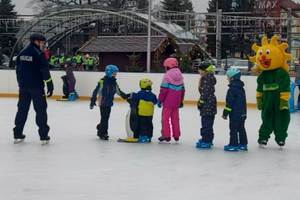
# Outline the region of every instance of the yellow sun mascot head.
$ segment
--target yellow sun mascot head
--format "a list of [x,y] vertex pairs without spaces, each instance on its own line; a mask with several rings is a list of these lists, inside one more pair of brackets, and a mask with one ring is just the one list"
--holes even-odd
[[255,66],[253,71],[267,71],[282,68],[288,72],[289,70],[289,66],[287,62],[291,60],[292,56],[286,52],[287,47],[288,49],[288,44],[286,43],[279,43],[277,35],[274,35],[269,42],[267,37],[265,36],[263,37],[261,42],[261,46],[259,46],[255,43],[252,47],[252,50],[255,51],[256,55],[252,57],[250,57],[250,61],[254,63]]

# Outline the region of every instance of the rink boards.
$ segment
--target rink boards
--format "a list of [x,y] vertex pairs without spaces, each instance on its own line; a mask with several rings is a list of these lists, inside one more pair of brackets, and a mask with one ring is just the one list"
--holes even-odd
[[[153,82],[153,90],[155,94],[159,94],[159,89],[163,74],[159,73],[119,73],[117,78],[119,84],[121,88],[125,92],[131,92],[139,90],[139,80],[143,78],[150,78]],[[76,89],[80,97],[86,98],[90,97],[92,92],[100,78],[104,76],[104,72],[75,72],[76,80]],[[15,72],[14,70],[0,70],[0,96],[14,96],[18,93],[18,89]],[[186,95],[185,98],[186,102],[193,102],[197,101],[199,97],[198,86],[199,79],[199,75],[195,74],[184,74],[184,79],[186,91]],[[244,81],[248,104],[255,104],[256,100],[256,76],[243,76],[242,79]],[[216,91],[216,95],[219,103],[225,102],[225,98],[228,87],[228,82],[226,76],[222,75],[216,75],[217,80]],[[51,71],[51,73],[54,83],[55,88],[54,95],[58,96],[62,96],[62,81],[60,77],[65,73],[62,71]]]

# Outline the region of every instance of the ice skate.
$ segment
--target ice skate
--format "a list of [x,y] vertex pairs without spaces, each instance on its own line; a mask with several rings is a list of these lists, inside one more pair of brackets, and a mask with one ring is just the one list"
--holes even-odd
[[50,137],[49,136],[45,139],[42,139],[41,141],[41,145],[48,145],[50,141]]
[[139,141],[138,139],[139,143],[150,143],[151,141],[151,139],[147,136],[140,136]]
[[26,136],[24,135],[20,136],[22,137],[16,138],[14,140],[14,144],[18,144],[24,142]]
[[248,151],[248,149],[247,145],[241,145],[243,144],[239,145],[239,150],[244,151]]
[[76,101],[78,98],[77,94],[74,92],[72,93],[70,93],[68,99],[70,101]]
[[259,140],[258,143],[260,148],[266,148],[267,144],[268,141],[266,140]]
[[285,142],[284,141],[280,141],[276,143],[279,145],[279,149],[282,150],[283,150],[284,145],[285,147]]
[[204,142],[201,140],[199,140],[196,144],[196,148],[199,149],[211,149],[213,145],[212,143]]
[[42,140],[41,143],[41,145],[48,145],[49,144],[49,140]]
[[159,142],[170,142],[171,140],[171,138],[167,137],[169,138],[166,138],[162,136],[158,138]]
[[14,142],[14,144],[18,144],[24,142],[25,139],[15,139]]
[[98,134],[99,139],[102,140],[108,141],[109,140],[109,136],[108,135],[104,135]]
[[179,138],[174,137],[175,144],[178,144],[179,142]]
[[238,152],[239,151],[239,147],[237,146],[225,145],[224,147],[224,151],[233,152]]

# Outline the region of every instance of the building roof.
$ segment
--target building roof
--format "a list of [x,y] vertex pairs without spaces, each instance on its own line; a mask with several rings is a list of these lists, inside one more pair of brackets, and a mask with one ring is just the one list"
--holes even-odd
[[[80,52],[87,53],[94,53],[115,52],[147,52],[147,36],[99,36],[95,38],[94,38],[89,41],[79,49]],[[163,42],[168,38],[165,36],[152,36],[151,39],[151,52],[155,51],[160,45]]]
[[[175,23],[169,23],[163,22],[153,17],[152,16],[151,22],[162,29],[166,31],[177,39],[190,40],[198,40],[197,36],[189,31],[184,30],[183,28]],[[136,15],[144,19],[144,20],[148,20],[148,15],[146,14],[140,13],[136,13]]]
[[280,6],[284,9],[300,10],[300,4],[295,2],[292,0],[281,0],[280,2]]

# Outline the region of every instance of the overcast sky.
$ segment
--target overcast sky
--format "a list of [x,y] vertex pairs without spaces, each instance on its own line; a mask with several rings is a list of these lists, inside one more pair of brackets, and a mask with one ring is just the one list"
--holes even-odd
[[[16,9],[19,15],[20,14],[31,14],[33,13],[31,9],[29,8],[28,7],[28,2],[31,0],[12,0],[12,2],[16,5]],[[194,5],[195,11],[198,12],[206,12],[207,7],[208,3],[208,0],[192,0]],[[154,0],[155,2],[159,2],[161,0]]]

